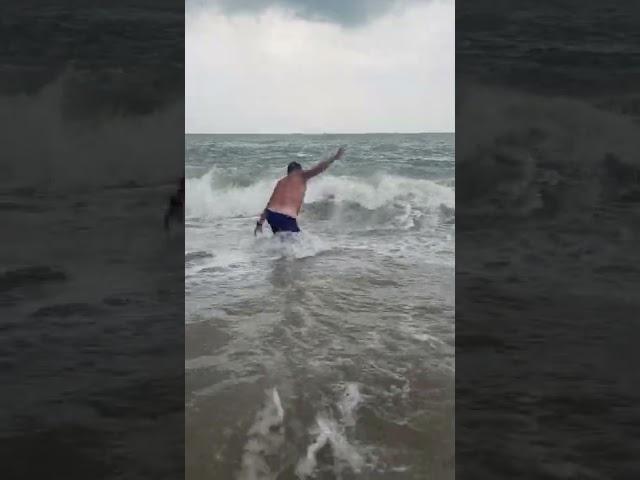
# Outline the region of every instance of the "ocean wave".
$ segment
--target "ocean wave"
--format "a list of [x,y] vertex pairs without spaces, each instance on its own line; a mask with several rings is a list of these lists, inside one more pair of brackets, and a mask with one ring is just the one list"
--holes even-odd
[[[184,138],[175,136],[176,122],[183,122],[184,108],[182,100],[160,105],[152,112],[135,115],[123,112],[98,112],[92,117],[78,116],[69,112],[69,77],[74,74],[66,72],[32,95],[22,94],[10,97],[0,97],[0,119],[6,127],[0,132],[0,140],[4,147],[4,157],[8,160],[0,165],[0,187],[7,189],[28,189],[62,191],[70,189],[88,190],[97,187],[120,185],[145,185],[174,181],[183,174]],[[173,145],[166,141],[158,142],[157,138],[176,138]]]
[[461,187],[457,192],[464,206],[464,213],[488,213],[502,215],[528,217],[534,215],[548,217],[575,212],[603,202],[618,201],[637,201],[640,197],[640,166],[637,154],[640,149],[640,134],[632,118],[603,110],[585,101],[558,97],[547,97],[474,86],[461,86],[457,110],[457,130],[464,133],[464,140],[459,143],[456,155],[456,181]]
[[0,291],[4,291],[26,286],[35,286],[53,282],[62,282],[68,280],[68,274],[61,270],[47,266],[41,266],[37,265],[33,266],[0,272]]
[[[360,223],[370,220],[387,220],[393,218],[410,226],[415,226],[414,219],[426,213],[443,216],[450,220],[455,211],[455,192],[452,187],[424,179],[415,179],[385,174],[378,174],[367,177],[339,176],[326,175],[310,182],[303,208],[305,216],[316,220],[341,218],[345,221]],[[260,179],[249,185],[240,185],[226,177],[214,167],[202,177],[186,179],[186,210],[188,218],[217,219],[258,215],[269,198],[277,179]]]

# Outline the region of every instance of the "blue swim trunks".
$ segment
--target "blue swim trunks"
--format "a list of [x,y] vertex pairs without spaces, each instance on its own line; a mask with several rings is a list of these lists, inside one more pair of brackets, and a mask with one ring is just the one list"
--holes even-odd
[[296,219],[287,215],[286,215],[266,209],[266,219],[270,226],[274,234],[281,231],[294,232],[300,232]]

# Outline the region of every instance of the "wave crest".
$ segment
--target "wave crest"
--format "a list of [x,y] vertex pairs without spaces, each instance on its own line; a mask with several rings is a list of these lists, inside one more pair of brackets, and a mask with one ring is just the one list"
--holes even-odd
[[[397,215],[410,217],[414,212],[444,214],[450,217],[455,210],[455,192],[452,187],[424,179],[414,179],[379,173],[368,178],[326,175],[310,182],[304,207],[305,215],[318,219],[326,219],[335,214],[338,208],[343,215],[352,216],[391,213]],[[201,177],[187,179],[186,198],[186,213],[189,218],[212,219],[251,216],[258,215],[269,198],[277,179],[260,179],[249,185],[242,185],[224,176],[214,167]]]
[[637,152],[640,148],[638,129],[632,118],[605,111],[581,100],[556,97],[543,97],[532,94],[496,92],[490,88],[474,86],[461,86],[457,111],[457,129],[464,132],[465,140],[459,143],[456,156],[456,181],[462,185],[459,194],[464,204],[464,214],[490,212],[510,216],[549,216],[578,211],[602,202],[627,200],[640,198],[640,166],[637,160]]

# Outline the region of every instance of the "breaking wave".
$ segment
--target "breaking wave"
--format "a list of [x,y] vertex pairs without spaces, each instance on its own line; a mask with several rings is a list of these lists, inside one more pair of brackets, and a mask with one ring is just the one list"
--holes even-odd
[[[450,186],[423,179],[415,179],[385,174],[380,174],[367,177],[339,176],[327,175],[309,182],[304,209],[305,218],[319,220],[340,219],[352,222],[374,220],[378,221],[393,218],[408,226],[414,226],[415,217],[431,213],[451,219],[455,211],[455,190]],[[210,219],[252,216],[259,215],[271,193],[277,178],[264,178],[247,185],[224,176],[214,167],[201,177],[187,179],[186,194],[186,211],[189,218]]]
[[456,181],[461,187],[457,193],[464,206],[464,213],[489,211],[493,214],[527,217],[534,215],[551,217],[560,214],[573,212],[605,202],[617,202],[640,201],[640,165],[637,154],[640,149],[640,137],[637,125],[632,117],[605,111],[584,101],[559,97],[544,97],[532,94],[496,92],[489,87],[462,87],[457,107],[458,131],[464,132],[465,139],[459,143],[456,154]]
[[[0,164],[0,187],[10,189],[30,187],[42,190],[63,191],[68,189],[89,190],[98,187],[126,184],[148,185],[167,182],[173,183],[183,174],[184,138],[175,134],[177,122],[182,124],[184,117],[184,106],[181,99],[168,104],[159,104],[157,109],[146,113],[116,112],[88,111],[81,114],[72,110],[74,88],[70,87],[76,79],[74,72],[66,72],[33,95],[0,96],[0,119],[6,127],[0,131],[0,140],[3,144],[5,161]],[[94,97],[82,98],[78,103],[88,102]],[[158,143],[157,138],[165,139]]]

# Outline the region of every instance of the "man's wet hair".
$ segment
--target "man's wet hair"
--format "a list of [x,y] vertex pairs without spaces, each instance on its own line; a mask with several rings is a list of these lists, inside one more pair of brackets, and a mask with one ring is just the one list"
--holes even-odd
[[289,174],[293,171],[298,170],[302,170],[302,166],[297,162],[293,161],[295,162],[288,163],[290,164],[287,167],[287,174]]

